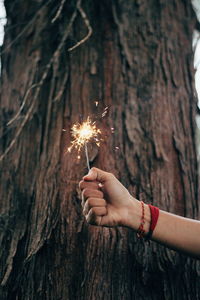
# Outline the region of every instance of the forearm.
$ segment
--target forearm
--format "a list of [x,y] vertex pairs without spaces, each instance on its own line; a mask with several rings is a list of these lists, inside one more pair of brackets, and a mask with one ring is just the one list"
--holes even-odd
[[152,239],[169,247],[173,249],[181,251],[200,258],[200,221],[190,219],[168,213],[164,211],[160,210],[160,212],[157,224],[153,234]]
[[[179,216],[160,210],[158,221],[154,231],[151,239],[175,250],[178,250],[200,258],[200,221],[190,219]],[[130,211],[128,219],[127,226],[130,227],[136,231],[140,225],[141,219],[141,204],[138,200]],[[145,221],[144,228],[146,233],[148,233],[150,227],[151,217],[149,206],[145,204]]]

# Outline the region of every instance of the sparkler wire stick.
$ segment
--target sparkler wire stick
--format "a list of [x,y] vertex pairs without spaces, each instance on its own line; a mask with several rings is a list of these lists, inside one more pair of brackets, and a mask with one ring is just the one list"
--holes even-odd
[[88,171],[90,171],[90,167],[89,160],[88,152],[87,143],[85,143],[85,151],[87,163]]

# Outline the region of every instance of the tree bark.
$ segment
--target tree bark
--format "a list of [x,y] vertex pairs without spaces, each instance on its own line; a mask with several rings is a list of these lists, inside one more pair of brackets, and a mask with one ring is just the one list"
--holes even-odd
[[[195,147],[195,123],[196,101],[194,97],[192,35],[196,20],[189,2],[184,0],[116,1],[32,1],[28,2],[5,0],[8,22],[5,29],[5,38],[2,50],[1,99],[1,191],[0,214],[0,275],[1,283],[0,298],[14,300],[48,299],[57,300],[91,300],[168,299],[173,300],[196,299],[200,298],[200,262],[153,243],[137,240],[135,233],[125,228],[102,228],[86,224],[82,212],[78,182],[88,170],[83,152],[79,161],[75,150],[68,154],[66,150],[70,143],[70,127],[88,116],[95,120],[104,134],[100,149],[93,144],[89,145],[90,164],[114,173],[134,196],[168,211],[192,218],[199,218],[197,161]],[[67,51],[85,37],[92,30],[92,36],[72,51]],[[108,106],[108,114],[102,118],[103,109]]]

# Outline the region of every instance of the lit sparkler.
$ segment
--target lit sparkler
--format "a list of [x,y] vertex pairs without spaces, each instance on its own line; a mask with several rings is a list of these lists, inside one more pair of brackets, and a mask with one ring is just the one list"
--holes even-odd
[[88,116],[87,120],[80,124],[81,123],[77,123],[72,126],[71,131],[73,139],[72,143],[71,141],[71,145],[68,149],[68,153],[69,151],[70,153],[73,148],[77,149],[78,153],[81,151],[82,147],[85,147],[85,151],[87,163],[88,170],[90,170],[89,160],[88,153],[87,145],[89,141],[94,140],[97,146],[101,146],[100,145],[99,135],[101,134],[101,130],[96,127],[96,123],[91,121],[91,120]]

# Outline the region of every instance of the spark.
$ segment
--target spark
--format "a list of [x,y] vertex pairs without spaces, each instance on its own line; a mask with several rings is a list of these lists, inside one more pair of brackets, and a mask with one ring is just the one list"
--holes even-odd
[[109,106],[105,107],[103,113],[102,114],[102,118],[105,117],[108,112],[109,107],[107,107]]
[[108,111],[104,111],[102,114],[102,118],[105,117]]
[[98,147],[100,144],[99,135],[101,134],[101,130],[96,127],[96,122],[92,122],[89,116],[87,119],[87,120],[82,123],[77,123],[72,126],[71,131],[72,136],[73,140],[72,139],[71,145],[68,149],[68,153],[69,151],[70,153],[73,148],[77,149],[78,152],[80,152],[81,148],[86,145],[89,141],[93,140]]

